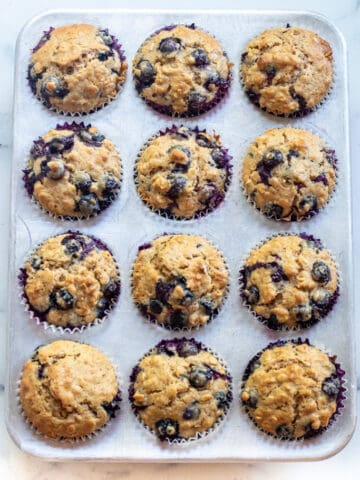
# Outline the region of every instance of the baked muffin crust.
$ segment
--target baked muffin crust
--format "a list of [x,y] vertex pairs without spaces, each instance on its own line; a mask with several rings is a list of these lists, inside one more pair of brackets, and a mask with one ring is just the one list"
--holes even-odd
[[231,65],[219,42],[209,34],[193,26],[176,25],[163,28],[144,41],[133,60],[133,72],[136,89],[147,103],[156,110],[169,115],[180,116],[191,116],[200,114],[212,108],[223,97],[229,86]]
[[24,293],[30,309],[40,321],[45,321],[52,325],[71,328],[92,324],[97,318],[102,319],[113,306],[119,296],[120,284],[116,263],[112,255],[104,243],[94,237],[76,232],[68,232],[50,238],[40,245],[26,262],[21,277],[24,287]]
[[259,428],[265,432],[282,439],[294,439],[307,438],[321,433],[331,422],[337,410],[342,389],[340,373],[345,373],[336,367],[334,360],[325,353],[305,342],[296,341],[274,343],[255,357],[249,364],[245,373],[241,394],[241,399],[250,417]]
[[192,129],[183,126],[179,127],[173,126],[149,141],[141,153],[136,165],[135,179],[139,196],[148,205],[155,211],[170,218],[187,219],[206,214],[214,209],[223,201],[231,175],[231,157],[221,143],[220,137],[216,134],[209,134],[196,128]]
[[256,138],[247,151],[242,168],[242,183],[249,199],[262,213],[271,218],[287,221],[301,220],[315,215],[328,201],[331,194],[335,187],[336,177],[336,160],[334,151],[329,149],[323,141],[316,135],[306,130],[286,127],[268,130]]
[[120,398],[115,369],[106,356],[95,347],[71,341],[59,340],[38,348],[23,367],[19,391],[21,406],[26,417],[37,430],[48,437],[58,439],[76,439],[93,433],[105,425],[114,416],[119,407]]
[[272,330],[307,328],[317,322],[331,310],[336,301],[338,294],[338,280],[336,266],[328,251],[323,248],[320,241],[304,234],[290,235],[275,236],[265,242],[260,246],[251,251],[240,274],[241,282],[241,294],[245,303],[260,320]]
[[253,103],[272,114],[282,116],[303,115],[309,112],[324,99],[330,89],[333,77],[333,62],[331,45],[314,32],[294,27],[267,30],[249,42],[242,53],[241,62],[241,75],[247,95]]
[[132,291],[134,300],[142,313],[162,326],[172,329],[194,328],[199,327],[209,322],[218,312],[224,300],[227,291],[228,273],[226,265],[221,253],[204,238],[199,235],[164,235],[157,238],[150,243],[140,247],[132,272]]
[[28,192],[40,205],[44,210],[56,216],[71,220],[95,216],[109,206],[119,194],[122,174],[122,167],[120,158],[112,142],[99,132],[97,128],[90,125],[78,124],[74,123],[61,125],[51,130],[34,142],[24,173],[24,184]]
[[215,426],[227,411],[232,399],[231,386],[231,378],[219,360],[203,346],[193,339],[174,339],[162,341],[144,357],[140,361],[134,369],[131,377],[130,398],[134,410],[139,419],[156,434],[160,440],[177,440],[194,438],[205,433]]
[[29,82],[34,94],[49,108],[68,113],[87,113],[102,107],[116,96],[126,77],[127,65],[123,52],[115,37],[109,34],[107,30],[101,30],[92,25],[84,24],[76,24],[63,26],[48,30],[34,49],[30,61],[28,76]]

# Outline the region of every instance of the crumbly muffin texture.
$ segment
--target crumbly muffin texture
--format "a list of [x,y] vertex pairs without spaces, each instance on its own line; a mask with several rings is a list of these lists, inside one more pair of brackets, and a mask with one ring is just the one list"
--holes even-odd
[[133,61],[133,72],[136,89],[144,100],[155,109],[169,115],[180,116],[192,116],[205,112],[214,106],[224,95],[229,86],[231,65],[219,42],[209,34],[193,26],[178,25],[164,28],[150,37],[142,44]]
[[164,235],[141,247],[133,267],[132,278],[132,291],[134,300],[144,315],[166,328],[179,329],[199,327],[209,322],[218,312],[223,302],[227,291],[228,273],[226,265],[221,253],[201,236],[189,235]]
[[120,289],[120,282],[115,261],[107,247],[99,240],[93,237],[76,232],[70,232],[50,238],[43,243],[26,262],[21,278],[24,284],[24,292],[30,308],[39,319],[55,326],[72,328],[90,324],[98,318],[102,318],[113,306],[117,299]]
[[314,32],[298,28],[280,28],[265,31],[248,43],[241,57],[241,75],[247,95],[253,103],[271,113],[277,115],[302,115],[307,113],[323,100],[331,86],[333,75],[333,65],[332,50],[328,42]]
[[76,439],[93,433],[105,425],[115,414],[119,407],[119,388],[114,367],[103,353],[92,346],[70,341],[60,340],[38,348],[32,357],[25,364],[23,368],[19,391],[21,406],[26,417],[33,426],[44,435],[56,439]]
[[227,411],[232,399],[231,386],[231,378],[219,360],[199,343],[192,339],[174,339],[162,341],[142,359],[135,368],[131,377],[130,400],[136,413],[142,422],[154,432],[162,440],[176,440],[194,438],[215,426]]
[[28,79],[33,92],[47,107],[68,113],[85,113],[90,112],[103,106],[116,96],[125,79],[127,66],[123,52],[115,37],[109,34],[107,30],[101,30],[92,25],[82,24],[64,26],[47,31],[34,49],[31,57],[28,73]]
[[337,399],[341,392],[341,378],[333,361],[329,356],[318,349],[306,343],[295,344],[290,342],[283,345],[267,349],[251,361],[247,368],[241,394],[241,399],[250,417],[258,427],[267,433],[282,439],[295,439],[306,438],[321,433],[330,423],[337,409]]
[[329,149],[323,141],[313,133],[302,129],[290,128],[276,128],[268,130],[256,138],[249,148],[245,157],[242,170],[242,182],[248,197],[260,211],[270,218],[292,221],[301,220],[315,215],[328,201],[335,186],[336,176],[335,152]]
[[250,253],[241,272],[242,294],[243,299],[257,317],[270,328],[276,330],[285,328],[294,329],[308,327],[321,319],[332,309],[338,294],[338,282],[336,266],[328,251],[322,248],[321,242],[301,233],[300,236],[292,235],[276,236],[265,242]]
[[231,173],[230,157],[226,149],[222,145],[218,135],[212,135],[200,130],[175,126],[162,132],[148,143],[139,157],[136,167],[136,180],[138,193],[144,202],[157,212],[171,218],[187,219],[206,214],[215,208],[223,201]]
[[109,206],[117,196],[120,189],[122,171],[120,158],[112,142],[97,130],[94,126],[74,123],[66,124],[51,130],[34,142],[27,165],[24,171],[24,184],[28,192],[41,206],[45,210],[51,214],[73,220],[94,216]]

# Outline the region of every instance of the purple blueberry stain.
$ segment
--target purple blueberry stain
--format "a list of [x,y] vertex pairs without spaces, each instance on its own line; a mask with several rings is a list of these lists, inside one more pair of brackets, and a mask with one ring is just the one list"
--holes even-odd
[[271,85],[272,81],[276,75],[277,72],[275,66],[271,64],[272,65],[268,65],[265,69],[264,72],[266,76],[268,85]]
[[111,419],[115,418],[117,414],[120,409],[121,395],[119,390],[116,395],[114,397],[110,402],[103,402],[101,406],[106,412],[109,418]]
[[314,182],[320,182],[324,184],[326,186],[328,186],[328,180],[326,174],[323,173],[319,175],[312,180]]
[[156,298],[157,299],[164,304],[167,304],[174,288],[176,286],[171,282],[166,282],[161,279],[159,279],[156,284],[155,288],[155,292]]
[[52,32],[55,28],[51,26],[49,29],[43,32],[43,35],[36,46],[32,49],[32,53],[34,53],[42,47],[50,39],[51,35]]
[[279,165],[283,163],[283,157],[282,153],[278,150],[270,150],[264,155],[263,159],[258,162],[256,168],[257,172],[258,172],[262,182],[269,187],[269,180],[272,175],[272,170]]

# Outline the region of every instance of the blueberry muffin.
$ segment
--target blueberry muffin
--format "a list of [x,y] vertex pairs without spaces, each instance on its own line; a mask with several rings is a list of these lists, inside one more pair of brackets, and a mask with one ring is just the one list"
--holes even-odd
[[105,244],[94,237],[76,232],[69,232],[52,237],[39,246],[26,262],[20,274],[20,281],[24,288],[24,295],[30,309],[39,320],[55,326],[71,328],[90,325],[97,319],[103,318],[114,305],[119,295],[120,289],[120,282],[116,264],[114,258]]
[[276,330],[306,328],[317,322],[331,310],[336,301],[338,294],[338,279],[336,266],[328,251],[323,248],[320,241],[305,234],[276,236],[266,241],[259,247],[251,251],[240,274],[241,294],[245,304],[251,309],[255,316],[270,328]]
[[345,373],[335,362],[336,356],[330,357],[322,351],[299,339],[295,341],[279,342],[271,344],[250,361],[244,373],[241,394],[242,403],[252,421],[263,431],[280,439],[297,440],[314,436],[323,432],[331,423],[342,404],[343,397],[342,377]]
[[75,439],[92,434],[108,423],[110,419],[114,418],[120,402],[120,392],[115,370],[107,357],[95,347],[77,342],[60,340],[37,348],[31,358],[25,363],[22,373],[19,392],[20,400],[23,412],[29,423],[45,436],[56,439]]
[[120,189],[122,171],[120,158],[112,142],[91,125],[65,123],[51,130],[34,142],[30,152],[30,156],[25,169],[23,178],[25,186],[30,196],[36,200],[44,210],[56,216],[71,220],[94,216],[108,207],[116,197]]
[[170,218],[183,219],[188,219],[204,215],[214,209],[223,201],[231,176],[231,157],[221,143],[219,136],[215,134],[212,135],[198,129],[190,129],[183,126],[179,127],[173,126],[149,141],[141,152],[136,166],[135,179],[139,196],[153,210]]
[[228,271],[222,254],[203,237],[192,235],[162,235],[151,242],[140,247],[137,258],[133,266],[132,277],[132,293],[135,302],[143,314],[160,325],[170,329],[187,329],[199,327],[209,322],[218,312],[227,293]]
[[245,157],[242,170],[242,182],[249,200],[262,212],[270,218],[288,221],[298,221],[315,215],[328,201],[336,183],[336,165],[335,152],[327,148],[326,144],[318,137],[309,131],[293,128],[280,128],[268,130],[256,138],[249,148]]
[[141,97],[153,108],[162,113],[173,116],[186,117],[198,115],[207,111],[217,104],[222,98],[228,89],[230,83],[231,65],[225,52],[217,40],[207,33],[197,28],[193,24],[188,26],[182,25],[174,25],[166,27],[156,32],[142,44],[133,61],[133,74],[136,88]]
[[250,100],[256,105],[270,113],[280,116],[300,116],[309,112],[325,98],[331,86],[333,77],[333,62],[331,46],[316,33],[299,28],[287,28],[267,30],[248,43],[241,57],[241,75],[245,90]]
[[135,413],[139,420],[162,440],[167,440],[171,442],[198,438],[207,433],[220,422],[226,414],[232,399],[231,382],[231,377],[221,362],[200,343],[192,339],[182,339],[177,338],[170,340],[163,340],[143,357],[135,367],[130,378],[129,398]]
[[33,92],[48,108],[71,114],[77,113],[84,114],[100,108],[116,97],[125,79],[127,68],[124,54],[116,38],[108,33],[107,29],[101,30],[92,25],[80,24],[76,25],[67,25],[45,32],[39,43],[33,50],[28,70],[28,81]]

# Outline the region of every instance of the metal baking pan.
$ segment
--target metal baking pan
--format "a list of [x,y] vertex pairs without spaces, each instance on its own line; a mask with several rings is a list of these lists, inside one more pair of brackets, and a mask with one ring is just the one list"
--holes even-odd
[[[34,17],[22,30],[17,43],[14,110],[10,274],[8,336],[8,365],[6,415],[7,425],[12,438],[23,451],[46,459],[59,460],[182,462],[230,462],[318,460],[333,455],[344,447],[351,437],[355,423],[355,392],[353,292],[347,76],[346,50],[343,38],[335,26],[324,17],[314,13],[287,11],[242,11],[56,10]],[[152,111],[136,94],[130,70],[121,95],[104,109],[76,120],[94,124],[114,142],[121,155],[124,169],[122,190],[116,202],[94,220],[73,223],[53,220],[30,203],[21,180],[22,172],[32,141],[52,127],[70,119],[48,111],[32,94],[25,78],[31,49],[49,26],[76,23],[91,23],[110,30],[122,42],[129,64],[142,41],[158,28],[168,24],[193,22],[214,35],[223,45],[234,65],[230,95],[213,111],[194,119],[173,121]],[[95,439],[70,446],[35,435],[21,416],[17,403],[17,385],[23,363],[38,345],[60,337],[32,322],[20,303],[17,275],[27,256],[38,243],[70,228],[93,234],[104,240],[112,249],[121,269],[122,291],[119,302],[107,321],[82,334],[64,335],[64,337],[91,343],[108,354],[120,371],[123,400],[120,414]],[[219,431],[203,440],[184,447],[163,445],[139,425],[131,410],[127,397],[128,381],[132,367],[145,352],[163,338],[171,338],[171,333],[142,319],[131,299],[130,272],[139,245],[163,232],[182,232],[202,234],[222,249],[230,269],[231,291],[217,319],[193,334],[225,359],[233,376],[235,397],[227,417]],[[277,441],[257,431],[241,409],[237,392],[244,368],[251,357],[274,339],[292,337],[289,333],[270,332],[241,305],[237,277],[243,258],[257,242],[277,232],[303,232],[319,237],[337,259],[341,275],[341,293],[338,303],[328,317],[308,330],[295,333],[336,355],[346,373],[346,403],[336,421],[322,436],[303,442]],[[149,212],[136,195],[132,173],[136,156],[143,143],[157,131],[174,123],[200,127],[217,131],[233,157],[233,178],[224,203],[216,211],[197,221],[181,222],[167,220]],[[286,125],[308,128],[322,136],[337,151],[339,175],[336,191],[328,206],[313,219],[300,223],[283,224],[265,219],[248,204],[240,190],[239,173],[244,153],[251,140],[268,128]],[[303,118],[288,120],[266,115],[251,105],[240,86],[238,71],[241,52],[248,41],[265,29],[284,26],[288,23],[315,31],[330,42],[334,52],[336,74],[334,86],[328,99],[318,110]]]

